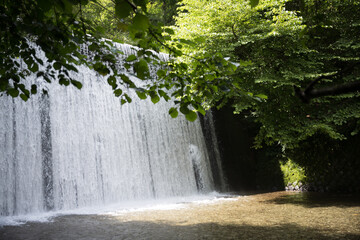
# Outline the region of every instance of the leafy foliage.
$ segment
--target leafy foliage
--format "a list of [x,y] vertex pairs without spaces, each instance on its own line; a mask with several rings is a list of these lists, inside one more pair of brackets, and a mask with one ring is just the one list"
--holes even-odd
[[[182,109],[188,120],[193,121],[198,117],[195,111],[205,114],[205,110],[201,105],[202,100],[190,94],[192,87],[192,76],[198,77],[195,71],[201,67],[195,65],[187,74],[190,65],[178,62],[175,58],[183,55],[181,49],[184,44],[190,44],[186,40],[170,37],[175,33],[172,29],[163,26],[169,22],[169,17],[161,21],[156,22],[149,11],[155,9],[152,4],[156,2],[119,0],[115,1],[101,0],[61,0],[53,1],[31,0],[24,1],[20,0],[10,1],[5,0],[0,4],[0,14],[2,22],[0,47],[6,51],[1,52],[0,81],[0,91],[15,97],[19,96],[26,101],[31,95],[36,93],[36,85],[30,86],[26,79],[32,73],[37,75],[37,81],[44,81],[48,82],[57,81],[61,84],[67,86],[71,84],[80,89],[83,84],[71,77],[70,71],[78,72],[77,66],[85,65],[93,69],[99,74],[105,77],[114,90],[114,95],[121,98],[121,103],[132,102],[124,88],[131,88],[135,89],[139,98],[145,99],[148,95],[155,104],[163,97],[167,102],[170,98],[169,91],[173,87],[172,95],[176,100],[176,109]],[[109,37],[116,41],[127,41],[139,47],[132,55],[126,57],[124,67],[128,73],[118,69],[119,59],[123,59],[122,53],[113,46],[113,42],[107,40],[101,37]],[[163,62],[156,53],[145,49],[152,49],[156,51],[166,51],[174,58],[169,62]],[[208,68],[220,76],[219,67],[214,66],[220,59],[210,59],[210,64],[206,63],[203,72]],[[158,1],[163,10],[174,11],[174,7],[169,6],[178,1]],[[157,73],[158,79],[150,79],[151,66],[157,65]],[[128,75],[135,76],[143,81],[138,87]],[[42,60],[41,54],[45,54],[46,62]],[[176,116],[175,111],[171,111],[171,116]]]
[[360,154],[360,149],[357,147],[360,142],[360,135],[353,136],[349,136],[347,140],[341,141],[336,140],[323,133],[317,133],[301,143],[297,149],[292,149],[287,151],[287,155],[291,158],[293,162],[299,164],[302,168],[306,176],[306,181],[309,185],[310,190],[321,191],[352,192],[360,192],[360,188],[359,184],[360,178],[360,163],[357,156]]
[[[205,114],[206,109],[215,106],[219,107],[231,103],[237,112],[247,111],[262,124],[255,143],[260,146],[264,141],[269,144],[280,144],[286,148],[295,148],[303,141],[318,133],[324,133],[334,139],[341,140],[358,133],[360,120],[359,93],[354,93],[317,99],[306,105],[294,96],[293,85],[304,89],[312,80],[321,79],[321,86],[359,81],[359,48],[360,6],[357,1],[270,0],[256,1],[215,0],[205,1],[183,0],[178,10],[175,27],[168,27],[172,20],[170,16],[157,17],[159,12],[174,14],[178,1],[173,0],[159,1],[115,0],[56,0],[51,1],[37,0],[3,0],[0,6],[1,29],[0,46],[3,50],[0,54],[0,92],[25,100],[40,91],[35,84],[31,86],[25,80],[32,73],[37,75],[38,81],[56,81],[66,86],[71,84],[80,89],[83,85],[71,76],[70,71],[77,71],[77,66],[86,65],[105,77],[113,89],[115,96],[120,97],[122,103],[132,102],[125,89],[133,88],[140,99],[149,97],[154,104],[162,98],[168,101],[172,96],[176,105],[168,113],[175,118],[179,111],[192,121],[196,119],[198,113]],[[103,36],[118,41],[126,41],[138,46],[138,50],[129,56],[125,57]],[[167,52],[171,59],[164,63],[155,52],[144,49]],[[118,62],[120,58],[126,58],[124,68],[128,72],[119,69]],[[142,82],[138,87],[128,75],[137,76]],[[155,64],[157,79],[150,79],[150,74]],[[38,53],[43,52],[47,59],[44,63]]]
[[[19,93],[23,100],[27,100],[30,96],[26,79],[31,73],[36,73],[39,82],[41,78],[47,82],[57,81],[61,84],[66,86],[71,84],[80,89],[83,85],[78,81],[71,77],[70,71],[78,72],[77,66],[83,64],[95,70],[100,74],[106,76],[112,72],[112,76],[117,76],[115,54],[111,48],[111,43],[98,38],[96,30],[91,28],[89,22],[84,19],[82,13],[82,9],[89,1],[34,1],[25,1],[17,0],[13,1],[2,1],[0,8],[0,12],[2,24],[1,29],[1,38],[0,45],[3,50],[0,54],[1,63],[0,70],[0,92],[5,92],[15,98]],[[88,49],[92,52],[91,56],[83,54],[81,47],[83,45],[88,45]],[[31,94],[35,94],[36,85],[33,84]],[[46,62],[43,61],[41,56],[42,52],[46,58]]]
[[294,94],[293,86],[304,88],[311,82],[321,76],[320,86],[330,86],[350,82],[359,81],[359,53],[358,44],[359,40],[360,6],[356,1],[262,1],[256,6],[251,7],[246,1],[227,1],[223,0],[205,1],[184,0],[177,22],[177,36],[199,43],[183,51],[198,56],[205,52],[212,56],[219,54],[230,57],[230,60],[240,64],[235,73],[227,76],[221,83],[213,81],[211,86],[220,89],[222,93],[207,92],[208,82],[197,81],[194,85],[200,90],[197,94],[210,106],[221,106],[230,103],[235,107],[235,112],[250,111],[250,115],[262,124],[255,142],[259,148],[264,141],[268,144],[281,144],[285,149],[296,148],[301,142],[318,133],[323,133],[334,139],[342,140],[357,132],[359,119],[359,93],[356,92],[344,95],[326,97],[313,100],[310,104],[304,104]]
[[289,159],[285,162],[281,163],[280,168],[281,166],[281,170],[284,176],[284,184],[287,185],[290,183],[292,184],[295,182],[300,182],[305,183],[307,182],[305,172],[303,168],[298,164],[290,159]]

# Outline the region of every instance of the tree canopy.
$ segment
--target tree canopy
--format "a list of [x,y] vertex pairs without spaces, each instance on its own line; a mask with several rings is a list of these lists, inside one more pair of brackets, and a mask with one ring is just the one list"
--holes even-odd
[[[233,105],[237,113],[244,112],[248,118],[259,122],[261,126],[256,142],[259,147],[264,142],[271,144],[278,143],[287,148],[294,148],[310,137],[320,133],[339,140],[358,134],[360,113],[358,86],[359,80],[360,4],[354,0],[264,0],[260,1],[212,0],[205,1],[183,0],[144,1],[140,0],[3,0],[0,5],[1,28],[0,33],[0,92],[26,100],[38,91],[36,83],[30,86],[26,81],[27,75],[36,74],[39,81],[54,82],[81,88],[82,84],[71,76],[70,71],[77,71],[77,66],[85,64],[105,77],[113,89],[115,96],[121,98],[122,103],[132,102],[125,89],[133,88],[141,99],[149,97],[155,103],[161,99],[170,100],[171,96],[176,105],[168,111],[175,118],[180,110],[191,121],[197,119],[197,112],[203,114],[211,107],[220,107],[226,104]],[[136,54],[125,57],[113,45],[116,41],[130,43],[139,47]],[[166,52],[171,57],[165,62],[148,49]],[[138,87],[128,76],[132,74],[145,82]],[[156,78],[150,78],[150,65],[157,65]],[[119,70],[119,58],[123,59],[126,71]],[[40,51],[46,56],[46,62],[38,55]],[[85,54],[83,46],[90,52]]]
[[[284,1],[261,1],[256,7],[252,7],[245,1],[227,1],[223,0],[205,1],[184,0],[177,21],[177,36],[199,43],[185,51],[196,56],[204,53],[210,55],[221,54],[240,64],[235,73],[228,79],[220,92],[207,94],[204,84],[201,80],[193,82],[194,95],[200,96],[212,106],[220,106],[227,103],[233,104],[237,113],[246,111],[249,118],[253,118],[262,125],[256,141],[259,147],[263,141],[269,144],[278,143],[287,148],[294,147],[311,136],[321,133],[340,140],[359,132],[360,105],[358,88],[352,89],[345,94],[322,94],[329,96],[310,100],[310,104],[305,104],[295,95],[294,86],[297,90],[318,87],[317,92],[340,86],[359,85],[359,48],[360,6],[357,1]],[[220,86],[216,81],[210,81],[207,86]]]

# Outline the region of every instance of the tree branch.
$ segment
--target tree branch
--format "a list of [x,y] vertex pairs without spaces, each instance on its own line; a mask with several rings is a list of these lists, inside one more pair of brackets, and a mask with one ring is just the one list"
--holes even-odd
[[128,0],[125,0],[132,8],[135,13],[137,9],[137,6],[135,4]]
[[312,89],[307,91],[303,91],[298,87],[294,86],[295,93],[303,102],[307,103],[313,98],[315,98],[325,96],[331,96],[343,94],[347,93],[360,91],[360,81],[356,81],[354,82],[346,83],[329,87],[325,87],[318,89]]
[[360,65],[360,62],[356,62],[345,68],[340,71],[330,74],[321,76],[312,81],[305,89],[303,92],[299,87],[295,86],[294,87],[295,94],[304,102],[307,103],[313,98],[324,96],[337,95],[343,94],[351,92],[355,92],[360,90],[360,81],[351,82],[333,86],[330,87],[326,87],[318,89],[314,89],[314,86],[322,80],[325,79],[330,79],[334,77],[341,76],[353,70],[355,66]]
[[238,41],[238,37],[235,31],[234,26],[235,28],[235,22],[232,26],[231,24],[231,29],[233,34],[236,41]]

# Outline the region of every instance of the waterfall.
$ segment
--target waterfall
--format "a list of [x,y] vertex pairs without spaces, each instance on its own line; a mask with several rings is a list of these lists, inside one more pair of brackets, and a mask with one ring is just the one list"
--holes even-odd
[[203,118],[200,114],[200,121],[202,128],[204,136],[206,142],[207,150],[209,154],[210,166],[212,170],[213,175],[213,181],[216,189],[223,192],[228,190],[228,186],[224,174],[222,170],[221,155],[218,147],[219,145],[216,133],[214,118],[211,110],[206,113],[206,114]]
[[[83,87],[80,91],[74,87],[66,87],[56,84],[48,84],[48,94],[37,94],[26,102],[6,96],[0,98],[0,216],[7,216],[27,214],[56,210],[65,210],[91,206],[97,206],[126,201],[190,195],[209,192],[215,189],[209,154],[199,121],[189,122],[182,116],[172,120],[167,111],[173,105],[164,101],[154,104],[149,99],[140,101],[135,94],[130,92],[133,102],[129,104],[121,105],[120,100],[113,95],[111,88],[102,77],[85,67],[79,66],[79,73],[73,73],[76,80],[83,82]],[[123,52],[129,52],[129,46],[122,44]],[[35,76],[30,76],[29,81],[36,81]]]

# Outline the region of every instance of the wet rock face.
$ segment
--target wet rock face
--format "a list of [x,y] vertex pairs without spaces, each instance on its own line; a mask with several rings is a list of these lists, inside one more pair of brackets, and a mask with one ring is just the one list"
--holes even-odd
[[300,181],[296,181],[292,183],[290,181],[285,188],[286,191],[298,191],[305,192],[309,191],[309,186],[308,184],[304,184]]
[[216,131],[224,174],[230,191],[254,191],[258,190],[273,191],[283,190],[285,186],[283,182],[282,175],[278,159],[276,155],[277,151],[276,147],[265,146],[261,149],[254,149],[254,139],[259,129],[259,125],[252,120],[245,117],[246,113],[233,115],[234,110],[229,104],[220,109],[213,111],[215,127]]
[[[321,182],[304,184],[302,182],[298,182],[297,184],[296,180],[294,183],[289,182],[285,188],[285,191],[290,191],[309,192],[321,192],[319,193],[328,192],[334,192],[333,188],[332,188],[331,184],[322,184]],[[359,192],[359,189],[354,188],[350,186],[349,187],[345,187],[337,190],[336,192],[346,192],[353,193]]]

